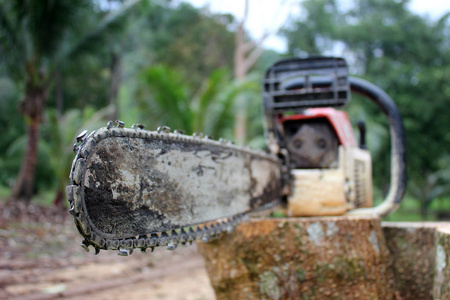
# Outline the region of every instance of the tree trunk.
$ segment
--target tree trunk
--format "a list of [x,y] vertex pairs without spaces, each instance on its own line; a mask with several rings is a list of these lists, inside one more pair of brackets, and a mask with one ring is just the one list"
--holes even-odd
[[58,207],[62,207],[63,205],[64,194],[61,190],[60,188],[59,188],[56,193],[55,197],[53,201],[53,205]]
[[[245,79],[246,76],[245,63],[244,36],[244,20],[239,25],[236,31],[235,40],[234,65],[234,76],[237,81],[241,81]],[[237,100],[238,109],[236,113],[234,129],[235,142],[239,144],[243,144],[245,142],[247,130],[245,104],[244,100],[240,96]],[[246,4],[246,10],[248,5]]]
[[[257,61],[263,52],[262,44],[268,35],[267,33],[257,42],[245,42],[245,24],[248,16],[249,8],[249,1],[245,0],[244,16],[239,24],[235,34],[234,68],[234,76],[237,81],[241,81],[245,79],[247,74],[250,69]],[[237,101],[237,109],[234,127],[235,143],[242,144],[246,141],[247,135],[247,123],[246,100],[239,97]]]
[[55,94],[56,100],[57,114],[58,120],[62,117],[64,110],[64,104],[63,91],[61,74],[60,69],[58,66],[55,71]]
[[118,117],[118,95],[120,83],[121,69],[121,59],[120,55],[113,51],[111,51],[110,73],[110,77],[108,95],[108,104],[113,106],[113,111],[110,117],[112,120],[116,120]]
[[217,299],[388,299],[394,299],[393,273],[388,267],[389,258],[379,219],[375,218],[351,217],[342,217],[270,219],[256,220],[241,224],[233,233],[210,243],[198,243],[199,251],[204,257],[211,283],[215,291]]
[[25,100],[22,104],[21,109],[25,117],[26,122],[28,126],[27,130],[28,138],[24,156],[22,160],[21,168],[11,195],[11,198],[15,200],[20,200],[28,202],[30,201],[33,194],[34,188],[35,167],[36,167],[38,151],[39,129],[42,118],[43,107],[46,96],[46,92],[45,88],[32,86],[31,84],[27,84]]

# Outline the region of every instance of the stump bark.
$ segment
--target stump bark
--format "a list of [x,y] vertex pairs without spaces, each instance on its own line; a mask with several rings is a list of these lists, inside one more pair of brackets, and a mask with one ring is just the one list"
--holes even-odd
[[199,243],[198,247],[205,260],[207,271],[216,294],[217,299],[367,299],[394,299],[394,293],[392,269],[388,268],[389,256],[379,220],[378,218],[340,217],[270,219],[252,220],[237,227],[233,233],[208,243]]
[[437,244],[436,247],[435,274],[434,279],[433,293],[434,299],[450,299],[450,226],[445,228],[440,228],[437,230],[436,239]]
[[440,299],[433,297],[434,276],[436,265],[436,235],[439,224],[435,223],[383,222],[382,225],[385,238],[391,259],[390,267],[393,271],[396,291],[398,298],[402,300],[414,300],[419,299],[423,300]]

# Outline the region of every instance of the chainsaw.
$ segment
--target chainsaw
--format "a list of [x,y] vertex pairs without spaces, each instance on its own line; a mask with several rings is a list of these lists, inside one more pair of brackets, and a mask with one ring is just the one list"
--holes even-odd
[[[231,143],[223,139],[215,140],[200,133],[186,135],[181,131],[162,126],[155,131],[148,131],[139,123],[127,129],[122,121],[110,122],[106,126],[88,134],[86,130],[80,134],[74,147],[75,156],[66,193],[77,228],[83,237],[82,246],[87,252],[92,245],[96,254],[101,250],[119,250],[119,255],[126,256],[136,249],[143,251],[164,245],[169,251],[197,240],[207,241],[218,237],[225,232],[231,232],[235,226],[254,213],[281,206],[288,216],[308,216],[358,214],[385,216],[398,208],[404,193],[406,179],[405,162],[405,135],[400,115],[392,99],[379,88],[364,80],[348,76],[348,68],[344,59],[332,57],[311,57],[306,59],[294,58],[278,61],[266,71],[263,81],[263,102],[267,151],[258,151]],[[365,144],[365,125],[359,123],[360,139],[358,144],[346,113],[335,109],[348,103],[351,92],[360,93],[375,102],[387,116],[390,125],[392,154],[390,188],[385,200],[378,206],[372,207],[371,156]]]

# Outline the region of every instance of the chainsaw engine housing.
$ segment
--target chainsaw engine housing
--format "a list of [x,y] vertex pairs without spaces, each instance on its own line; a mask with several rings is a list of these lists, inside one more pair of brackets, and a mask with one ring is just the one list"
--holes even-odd
[[280,117],[281,125],[285,139],[284,143],[288,150],[291,173],[291,192],[288,203],[287,214],[291,216],[341,215],[348,211],[356,208],[372,206],[372,183],[371,160],[370,152],[357,146],[356,140],[349,120],[345,112],[336,110],[332,108],[313,108],[305,110],[302,114]]

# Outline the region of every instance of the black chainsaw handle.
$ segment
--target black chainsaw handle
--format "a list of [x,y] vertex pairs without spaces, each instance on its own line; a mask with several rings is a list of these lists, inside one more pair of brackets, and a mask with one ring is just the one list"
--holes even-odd
[[353,77],[349,77],[350,88],[352,92],[362,94],[370,99],[381,109],[388,119],[390,128],[391,142],[391,174],[389,191],[384,201],[378,206],[371,208],[362,208],[351,211],[350,214],[374,214],[383,217],[393,212],[399,207],[405,192],[406,184],[406,143],[405,132],[400,114],[393,100],[379,87],[363,79]]

